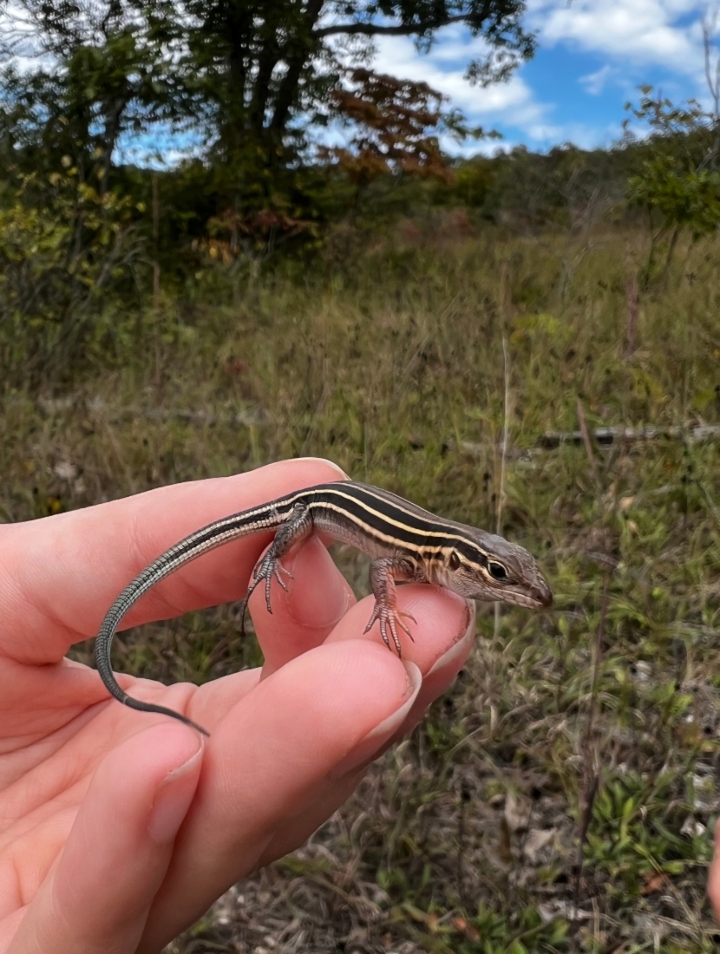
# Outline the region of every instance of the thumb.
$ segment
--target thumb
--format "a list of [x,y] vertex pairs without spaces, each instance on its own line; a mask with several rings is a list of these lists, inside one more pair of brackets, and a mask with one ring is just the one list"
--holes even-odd
[[136,950],[152,902],[165,875],[172,855],[174,838],[191,804],[199,778],[203,747],[198,734],[181,725],[160,724],[131,737],[106,757],[96,772],[78,812],[65,845],[55,865],[26,912],[7,954],[38,954],[52,950],[54,954],[129,954]]

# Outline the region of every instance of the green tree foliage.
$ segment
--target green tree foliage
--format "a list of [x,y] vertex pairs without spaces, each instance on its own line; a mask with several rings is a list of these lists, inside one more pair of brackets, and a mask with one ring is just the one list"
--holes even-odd
[[[141,131],[160,119],[179,125],[191,123],[206,157],[226,170],[233,185],[247,191],[259,187],[266,197],[272,186],[271,174],[295,161],[309,145],[309,131],[332,120],[348,65],[367,65],[372,58],[375,37],[404,36],[414,39],[420,53],[429,50],[440,27],[462,23],[472,34],[486,38],[488,54],[467,64],[468,80],[484,84],[507,77],[516,64],[533,53],[534,38],[521,28],[524,0],[347,0],[341,4],[331,0],[182,0],[19,0],[17,7],[7,7],[8,17],[17,9],[34,26],[41,49],[55,60],[56,101],[80,142],[100,146],[106,168],[121,134],[127,130]],[[16,74],[5,81],[5,102],[19,86]],[[47,110],[39,110],[49,129],[53,124]],[[47,86],[48,74],[37,70],[43,88]]]
[[[664,269],[670,264],[679,236],[683,230],[688,230],[694,240],[715,232],[720,225],[720,122],[714,112],[706,111],[695,99],[679,106],[654,91],[653,86],[642,86],[640,105],[626,105],[635,120],[649,127],[651,134],[642,152],[642,159],[637,173],[630,177],[628,195],[630,202],[646,210],[654,232],[648,271],[649,276],[658,265],[657,254],[660,248],[666,248]],[[625,120],[626,133],[631,140],[630,121]]]
[[[0,134],[4,146],[14,157],[14,164],[36,172],[38,161],[54,168],[58,154],[71,156],[82,182],[98,175],[102,191],[106,189],[118,140],[125,132],[143,133],[153,122],[174,116],[169,90],[172,79],[168,67],[166,42],[150,23],[132,15],[133,11],[114,3],[102,8],[93,3],[79,4],[63,1],[57,4],[27,4],[25,11],[37,31],[32,44],[38,54],[35,69],[19,71],[12,65],[12,55],[16,50],[12,32],[4,37],[0,50],[10,65],[0,70]],[[12,23],[13,11],[6,12]]]
[[239,157],[254,165],[253,149],[265,164],[288,163],[307,145],[307,133],[314,123],[328,123],[349,62],[366,65],[372,58],[374,38],[385,36],[406,36],[414,39],[420,52],[429,49],[439,28],[451,24],[463,24],[472,34],[486,37],[490,53],[483,59],[468,63],[468,78],[478,83],[506,77],[513,66],[533,52],[533,38],[522,29],[520,19],[525,7],[523,0],[355,0],[339,3],[332,0],[260,0],[251,4],[240,0],[187,0],[155,9],[169,35],[186,48],[184,86],[190,104],[199,95],[208,122],[215,154],[228,163]]

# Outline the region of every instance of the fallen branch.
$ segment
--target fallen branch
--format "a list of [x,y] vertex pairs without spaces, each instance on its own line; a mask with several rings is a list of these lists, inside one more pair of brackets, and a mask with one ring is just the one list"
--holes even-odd
[[[697,425],[688,427],[680,426],[656,427],[649,426],[637,429],[620,427],[588,428],[585,436],[582,430],[565,432],[547,432],[538,438],[533,447],[520,450],[516,448],[508,452],[514,459],[531,457],[539,450],[553,450],[563,445],[588,446],[586,442],[588,438],[600,447],[610,447],[619,443],[630,443],[655,440],[682,440],[692,443],[720,439],[720,425]],[[461,450],[474,456],[484,455],[488,449],[486,444],[468,441],[461,441],[457,444]]]
[[[682,439],[692,443],[720,438],[720,425],[698,425],[689,427],[680,426],[654,427],[650,426],[638,429],[615,427],[597,428],[589,430],[589,434],[600,446],[610,446],[616,443],[634,442],[661,439]],[[563,444],[582,444],[584,439],[582,431],[570,432],[547,432],[538,439],[537,446],[546,449],[553,449]]]

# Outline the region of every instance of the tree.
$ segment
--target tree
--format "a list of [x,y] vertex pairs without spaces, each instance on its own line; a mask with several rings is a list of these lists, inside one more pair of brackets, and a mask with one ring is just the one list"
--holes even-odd
[[[720,122],[715,112],[707,112],[695,99],[677,106],[647,85],[641,88],[642,97],[639,106],[626,105],[635,118],[648,125],[652,131],[649,142],[649,149],[644,155],[639,171],[628,180],[628,197],[631,203],[648,211],[652,235],[646,278],[654,274],[658,266],[657,252],[667,246],[661,274],[666,276],[682,231],[689,231],[693,242],[705,235],[714,234],[720,225],[720,170],[718,166],[720,135]],[[624,126],[628,142],[632,140],[627,119]]]
[[[705,235],[715,234],[720,226],[720,58],[716,46],[719,6],[701,22],[704,44],[705,76],[713,107],[707,110],[696,99],[677,105],[650,85],[640,86],[642,97],[639,105],[625,104],[633,117],[650,129],[649,151],[636,175],[630,177],[628,195],[630,202],[646,210],[653,231],[646,279],[657,269],[657,251],[668,241],[663,273],[666,277],[680,234],[689,231],[693,242]],[[630,119],[623,122],[627,142],[632,142],[635,138],[630,129]]]
[[[169,65],[166,38],[137,8],[114,1],[96,3],[92,0],[63,0],[55,4],[31,1],[5,10],[7,23],[0,47],[0,53],[11,65],[0,72],[0,114],[5,133],[31,152],[35,146],[44,154],[56,152],[71,156],[83,180],[99,169],[100,190],[105,191],[117,141],[126,130],[141,131],[154,121],[174,115],[166,93]],[[12,65],[12,53],[36,53],[36,69],[18,72]]]
[[[175,124],[192,123],[207,157],[221,166],[236,190],[257,189],[267,197],[273,175],[302,156],[314,124],[331,122],[347,67],[368,66],[372,60],[374,39],[386,36],[412,37],[420,54],[428,51],[442,28],[456,23],[485,39],[486,55],[467,64],[467,80],[483,85],[507,78],[518,63],[533,54],[535,38],[520,25],[525,0],[233,0],[19,0],[5,9],[12,25],[20,15],[34,27],[36,45],[57,64],[56,77],[64,88],[63,100],[70,120],[79,119],[82,137],[101,150],[105,166],[122,133],[129,128],[140,131],[158,117]],[[11,34],[5,49],[10,53],[16,35]]]

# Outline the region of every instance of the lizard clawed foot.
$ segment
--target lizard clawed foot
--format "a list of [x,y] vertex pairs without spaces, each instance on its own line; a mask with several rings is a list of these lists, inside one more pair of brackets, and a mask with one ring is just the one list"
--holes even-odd
[[388,628],[398,657],[402,656],[401,645],[397,630],[399,626],[412,642],[415,641],[409,628],[401,619],[406,618],[413,622],[418,623],[413,615],[407,612],[398,611],[395,607],[377,601],[369,622],[364,631],[366,634],[378,620],[379,621],[381,637],[388,648],[392,648],[388,634]]
[[269,552],[256,564],[252,576],[252,581],[244,598],[240,603],[241,635],[245,636],[245,619],[249,600],[255,590],[259,585],[264,583],[266,607],[268,613],[272,615],[271,596],[271,584],[273,577],[285,592],[288,592],[288,588],[281,574],[285,574],[288,579],[293,579],[292,573],[283,566],[279,558],[274,556]]

